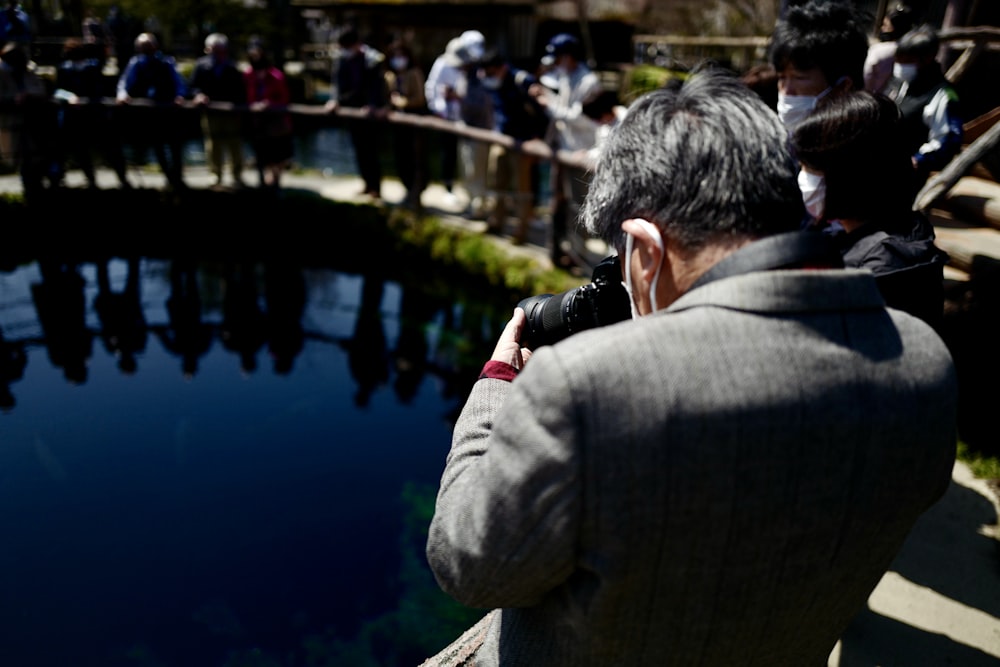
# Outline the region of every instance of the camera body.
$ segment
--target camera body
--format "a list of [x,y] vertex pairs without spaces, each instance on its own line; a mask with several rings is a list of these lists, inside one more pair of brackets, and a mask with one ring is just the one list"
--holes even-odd
[[540,346],[554,343],[580,331],[610,324],[632,318],[629,295],[622,284],[619,256],[613,255],[604,259],[594,267],[591,283],[557,294],[542,294],[523,299],[517,304],[526,312],[527,320],[520,342],[523,347],[534,349]]

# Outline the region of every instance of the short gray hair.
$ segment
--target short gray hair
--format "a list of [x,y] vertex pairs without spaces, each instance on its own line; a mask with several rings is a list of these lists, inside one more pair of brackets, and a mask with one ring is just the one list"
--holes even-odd
[[211,51],[217,47],[228,48],[229,41],[227,35],[220,33],[210,33],[205,39],[204,45],[206,51]]
[[798,167],[788,149],[788,134],[774,113],[759,97],[734,76],[721,70],[704,68],[693,73],[682,86],[656,90],[641,97],[630,106],[623,121],[609,136],[595,167],[590,188],[580,216],[587,231],[619,249],[625,245],[620,223],[631,218],[646,218],[686,250],[696,251],[710,243],[749,240],[798,228],[805,214],[797,180]]

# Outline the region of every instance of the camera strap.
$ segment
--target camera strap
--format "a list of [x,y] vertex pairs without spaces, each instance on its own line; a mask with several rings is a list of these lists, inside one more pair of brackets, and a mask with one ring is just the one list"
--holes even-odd
[[758,271],[799,268],[843,268],[844,264],[835,241],[827,235],[813,231],[794,231],[761,238],[741,248],[717,263],[697,279],[690,287],[689,291],[719,279]]

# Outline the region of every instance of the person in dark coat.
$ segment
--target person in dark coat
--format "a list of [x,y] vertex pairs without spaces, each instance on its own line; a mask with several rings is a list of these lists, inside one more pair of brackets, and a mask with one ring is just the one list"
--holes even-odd
[[381,130],[374,121],[385,116],[388,111],[388,93],[384,76],[386,64],[384,54],[364,43],[356,29],[348,28],[337,38],[341,52],[336,61],[333,75],[334,93],[327,107],[327,111],[334,112],[341,107],[360,109],[366,112],[368,117],[360,119],[353,118],[347,119],[346,123],[352,142],[359,171],[364,183],[364,194],[376,199],[381,197],[382,168],[379,159],[379,134]]
[[[441,589],[465,606],[493,611],[422,667],[554,665],[597,667],[612,665],[823,665],[851,620],[859,614],[920,516],[948,490],[954,465],[957,380],[948,347],[926,324],[899,310],[886,309],[869,272],[831,267],[824,236],[797,230],[802,213],[785,129],[757,96],[728,73],[725,79],[694,72],[679,88],[652,91],[635,101],[601,152],[580,217],[586,231],[617,249],[634,318],[580,332],[547,346],[524,345],[529,326],[524,309],[515,308],[457,417],[427,535],[426,559]],[[801,243],[815,241],[819,255]]]
[[[531,88],[539,82],[531,72],[512,66],[502,55],[494,51],[487,54],[481,64],[478,74],[481,84],[492,94],[494,130],[507,135],[520,142],[544,138],[550,121],[543,108],[530,93]],[[526,239],[530,222],[533,217],[534,203],[532,181],[533,158],[523,152],[494,144],[491,148],[490,161],[491,180],[496,193],[496,203],[488,222],[490,230],[495,233],[502,232],[507,219],[508,198],[514,200],[517,217],[517,229],[513,238],[514,243],[523,243]]]
[[874,274],[881,293],[889,306],[911,313],[938,328],[943,317],[943,268],[948,259],[947,254],[936,246],[933,227],[925,216],[911,208],[917,185],[903,138],[901,116],[896,106],[889,98],[862,91],[855,91],[831,99],[797,125],[792,136],[793,148],[802,166],[799,181],[806,207],[821,225],[827,224],[843,229],[836,236],[841,248],[845,266],[868,269]]
[[93,156],[94,150],[99,149],[108,165],[116,174],[122,188],[130,188],[126,173],[126,164],[120,136],[115,127],[115,110],[103,105],[104,89],[103,67],[101,58],[103,46],[96,42],[83,42],[77,39],[69,39],[64,46],[64,58],[57,69],[55,98],[66,104],[59,112],[59,132],[61,152],[59,158],[59,176],[63,176],[66,160],[73,159],[84,174],[90,188],[97,187]]
[[[194,103],[205,108],[201,118],[201,125],[208,163],[216,179],[216,186],[222,186],[224,160],[228,154],[234,185],[242,188],[243,152],[242,118],[237,111],[247,103],[247,91],[243,73],[230,56],[228,37],[221,33],[211,33],[205,40],[205,55],[196,62],[189,84]],[[218,103],[232,105],[233,111],[218,110]],[[217,108],[207,108],[209,104],[215,104]]]

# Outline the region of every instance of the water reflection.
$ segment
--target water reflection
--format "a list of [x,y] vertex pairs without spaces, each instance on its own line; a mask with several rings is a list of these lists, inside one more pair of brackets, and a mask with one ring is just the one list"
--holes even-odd
[[112,289],[109,272],[110,259],[96,263],[98,293],[94,299],[93,308],[100,321],[100,335],[106,351],[116,357],[119,370],[130,375],[137,371],[137,358],[145,349],[148,335],[145,317],[141,303],[140,290],[139,257],[128,257],[126,261],[126,274],[124,287],[120,292]]
[[223,315],[219,334],[222,344],[227,350],[236,354],[240,360],[240,370],[247,375],[257,370],[257,355],[268,338],[264,329],[265,317],[260,304],[258,281],[255,264],[251,262],[231,262],[226,265],[221,281],[221,287],[223,294]]
[[173,261],[170,267],[170,295],[166,302],[167,313],[169,317],[167,325],[155,327],[154,331],[164,348],[181,358],[183,376],[189,380],[197,373],[200,358],[209,350],[213,337],[212,331],[202,319],[202,305],[198,284],[197,267],[193,261],[185,258]]
[[271,262],[264,266],[264,279],[266,311],[266,335],[274,372],[281,375],[290,374],[295,359],[303,347],[305,333],[301,322],[306,303],[306,287],[300,268],[281,262]]
[[378,665],[415,664],[455,637],[477,613],[457,608],[439,592],[423,560],[422,542],[455,416],[508,314],[508,304],[466,300],[427,282],[403,283],[398,276],[353,274],[290,262],[134,257],[32,262],[0,274],[0,510],[4,549],[0,551],[0,624],[4,629],[0,665],[37,665]]
[[16,400],[10,389],[10,383],[20,380],[23,376],[27,361],[24,343],[15,343],[9,342],[4,338],[3,331],[0,329],[0,410],[8,411],[16,405]]
[[32,285],[32,294],[38,319],[46,345],[49,359],[53,366],[61,368],[67,381],[77,384],[85,382],[87,378],[87,362],[92,352],[92,335],[85,325],[85,313],[84,282],[75,264],[46,259],[40,262],[41,281]]
[[353,334],[350,340],[345,341],[341,344],[348,353],[350,372],[358,386],[353,401],[359,407],[367,407],[374,390],[387,381],[389,374],[386,338],[380,312],[385,284],[384,280],[377,276],[368,276],[364,280],[361,292],[361,301]]

